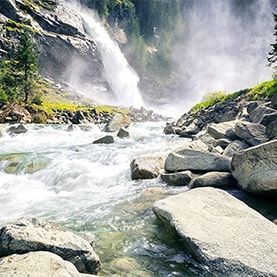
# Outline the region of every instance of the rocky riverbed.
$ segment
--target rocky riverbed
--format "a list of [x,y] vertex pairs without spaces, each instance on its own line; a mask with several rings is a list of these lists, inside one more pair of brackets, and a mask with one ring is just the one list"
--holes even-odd
[[[273,276],[277,275],[276,262],[277,255],[276,226],[277,210],[276,201],[277,143],[275,130],[276,120],[276,94],[270,99],[244,103],[247,109],[231,118],[210,121],[198,126],[197,132],[184,135],[191,127],[191,119],[200,115],[185,115],[174,123],[167,124],[163,134],[164,122],[133,122],[130,116],[119,114],[112,115],[107,122],[102,124],[83,122],[79,124],[5,124],[1,126],[0,163],[1,228],[0,235],[0,276],[21,276],[29,273],[34,275],[38,267],[42,269],[42,276],[88,276],[92,274],[103,276]],[[210,113],[220,107],[209,107]]]

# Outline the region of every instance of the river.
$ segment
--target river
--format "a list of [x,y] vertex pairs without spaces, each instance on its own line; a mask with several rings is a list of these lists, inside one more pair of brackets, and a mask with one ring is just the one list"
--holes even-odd
[[172,234],[167,232],[156,218],[151,209],[153,201],[187,188],[166,187],[160,179],[137,181],[132,181],[130,175],[130,163],[133,158],[142,154],[163,151],[168,151],[183,142],[180,138],[163,135],[162,130],[164,122],[157,123],[138,123],[130,126],[130,138],[124,140],[116,138],[114,144],[106,145],[96,145],[91,142],[104,135],[98,127],[94,125],[75,127],[72,131],[68,131],[65,125],[50,126],[44,125],[27,125],[28,132],[14,137],[6,135],[0,139],[0,225],[13,221],[22,216],[31,216],[43,218],[57,222],[70,229],[95,236],[95,249],[102,262],[102,268],[100,276],[147,276],[208,276],[204,268],[195,263],[182,249],[181,242]]

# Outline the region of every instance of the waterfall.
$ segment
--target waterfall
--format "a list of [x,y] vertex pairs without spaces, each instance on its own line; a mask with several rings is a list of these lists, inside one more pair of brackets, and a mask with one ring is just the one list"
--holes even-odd
[[93,39],[97,43],[102,59],[104,70],[105,78],[109,84],[116,98],[116,104],[126,106],[143,107],[143,102],[142,97],[138,88],[139,78],[136,72],[132,69],[124,55],[120,49],[118,45],[109,35],[107,31],[92,13],[88,13],[83,11],[79,11],[80,15],[84,21],[84,25],[87,35]]

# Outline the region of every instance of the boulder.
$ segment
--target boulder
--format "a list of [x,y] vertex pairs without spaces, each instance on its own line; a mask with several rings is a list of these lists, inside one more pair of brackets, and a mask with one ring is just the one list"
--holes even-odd
[[191,149],[187,147],[170,153],[166,159],[165,164],[165,170],[169,172],[183,171],[187,170],[202,171],[230,171],[230,158],[217,154]]
[[235,136],[235,129],[236,121],[229,121],[231,122],[217,123],[219,124],[213,123],[208,126],[207,132],[216,139],[228,138],[233,139]]
[[0,123],[12,122],[15,123],[15,122],[22,123],[31,123],[32,121],[32,117],[28,110],[18,104],[14,103],[12,103],[5,106],[3,107],[0,112]]
[[195,179],[192,183],[190,187],[190,188],[203,187],[212,187],[224,189],[230,188],[236,184],[236,181],[230,172],[209,172]]
[[224,149],[220,146],[219,145],[217,146],[213,148],[212,147],[211,153],[215,153],[222,154],[224,151]]
[[113,136],[109,135],[105,136],[94,141],[93,140],[93,144],[110,144],[114,143],[114,139]]
[[266,128],[266,135],[267,135],[269,139],[277,138],[277,119],[275,120],[269,124]]
[[240,141],[241,140],[236,140],[232,142],[225,148],[225,149],[223,153],[224,156],[232,157],[234,154],[239,152],[240,151],[249,147],[249,145],[244,142]]
[[271,98],[271,102],[274,107],[277,108],[277,93],[275,93]]
[[160,174],[164,166],[164,161],[165,159],[163,154],[157,154],[155,155],[146,155],[138,157],[133,160],[132,161],[130,166],[131,168],[131,176],[132,180],[143,179],[150,179],[157,178]]
[[229,139],[223,138],[221,139],[216,140],[213,144],[214,147],[219,146],[223,148],[224,150],[231,142]]
[[162,173],[161,176],[162,180],[169,185],[175,185],[180,186],[184,185],[183,186],[187,185],[191,182],[192,178],[192,173],[189,171],[182,171],[184,172],[168,173]]
[[263,105],[260,105],[250,113],[250,120],[254,123],[261,123],[266,115],[271,114],[276,112],[277,111],[273,109]]
[[266,142],[268,139],[266,135],[266,127],[260,124],[255,123],[243,122],[238,122],[235,127],[236,136],[242,139],[249,144],[253,146],[256,145]]
[[243,189],[251,193],[272,196],[277,196],[277,140],[275,140],[253,147],[249,148],[238,153],[234,155],[232,160],[231,167],[233,176],[237,179],[239,186]]
[[16,126],[12,126],[8,129],[8,133],[10,133],[12,135],[16,135],[24,133],[25,133],[29,130],[22,124],[20,124]]
[[197,126],[195,121],[193,121],[189,126],[185,127],[185,128],[180,134],[181,137],[187,137],[197,134],[200,130],[201,129]]
[[248,206],[225,191],[213,188],[198,188],[166,198],[155,203],[153,209],[155,213],[169,228],[174,229],[184,242],[184,246],[196,259],[209,267],[209,271],[215,276],[277,276],[277,226],[265,218],[260,214]]
[[0,6],[0,13],[4,15],[10,19],[15,20],[13,21],[18,21],[20,19],[18,13],[18,9],[16,7],[15,1],[11,0],[2,0]]
[[75,265],[79,272],[86,273],[95,273],[99,270],[100,264],[98,256],[96,255],[90,242],[70,231],[64,230],[58,225],[41,219],[31,218],[23,218],[18,220],[15,224],[10,224],[1,228],[0,233],[0,255],[1,257],[13,254],[22,254],[34,251],[48,251],[58,255],[65,260],[70,262]]
[[[37,276],[42,277],[80,277],[85,276],[84,274],[80,274],[77,270],[75,266],[71,263],[62,259],[62,258],[57,255],[50,252],[39,251],[37,252],[31,252],[26,254],[18,255],[11,255],[0,259],[0,276],[11,277]],[[86,275],[92,277],[97,275]]]
[[118,137],[123,139],[124,138],[128,138],[130,136],[129,131],[125,128],[122,127],[122,129],[121,127],[117,134]]
[[219,103],[214,106],[214,121],[218,123],[226,122],[230,121],[235,120],[239,112],[239,108],[236,103],[232,102],[228,102],[224,103]]
[[174,131],[174,128],[173,123],[169,122],[168,123],[167,121],[166,126],[163,131],[166,135],[172,134],[176,133]]
[[115,114],[111,120],[109,121],[105,127],[105,131],[108,132],[115,132],[119,131],[121,127],[127,127],[131,124],[130,119],[127,115],[121,114]]
[[277,111],[273,112],[275,113],[272,113],[264,115],[260,123],[265,126],[267,126],[272,122],[276,120],[277,120]]

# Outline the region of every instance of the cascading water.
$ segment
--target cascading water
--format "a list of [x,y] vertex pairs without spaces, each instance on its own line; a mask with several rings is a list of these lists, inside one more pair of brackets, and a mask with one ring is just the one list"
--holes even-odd
[[92,13],[88,13],[80,10],[78,13],[82,18],[84,22],[84,27],[86,31],[87,35],[91,37],[97,42],[100,53],[101,54],[105,72],[105,78],[109,84],[114,94],[115,94],[116,100],[114,104],[126,106],[133,106],[138,108],[143,106],[143,100],[138,87],[139,78],[136,72],[132,69],[124,55],[115,41],[111,38],[106,30],[96,18]]

